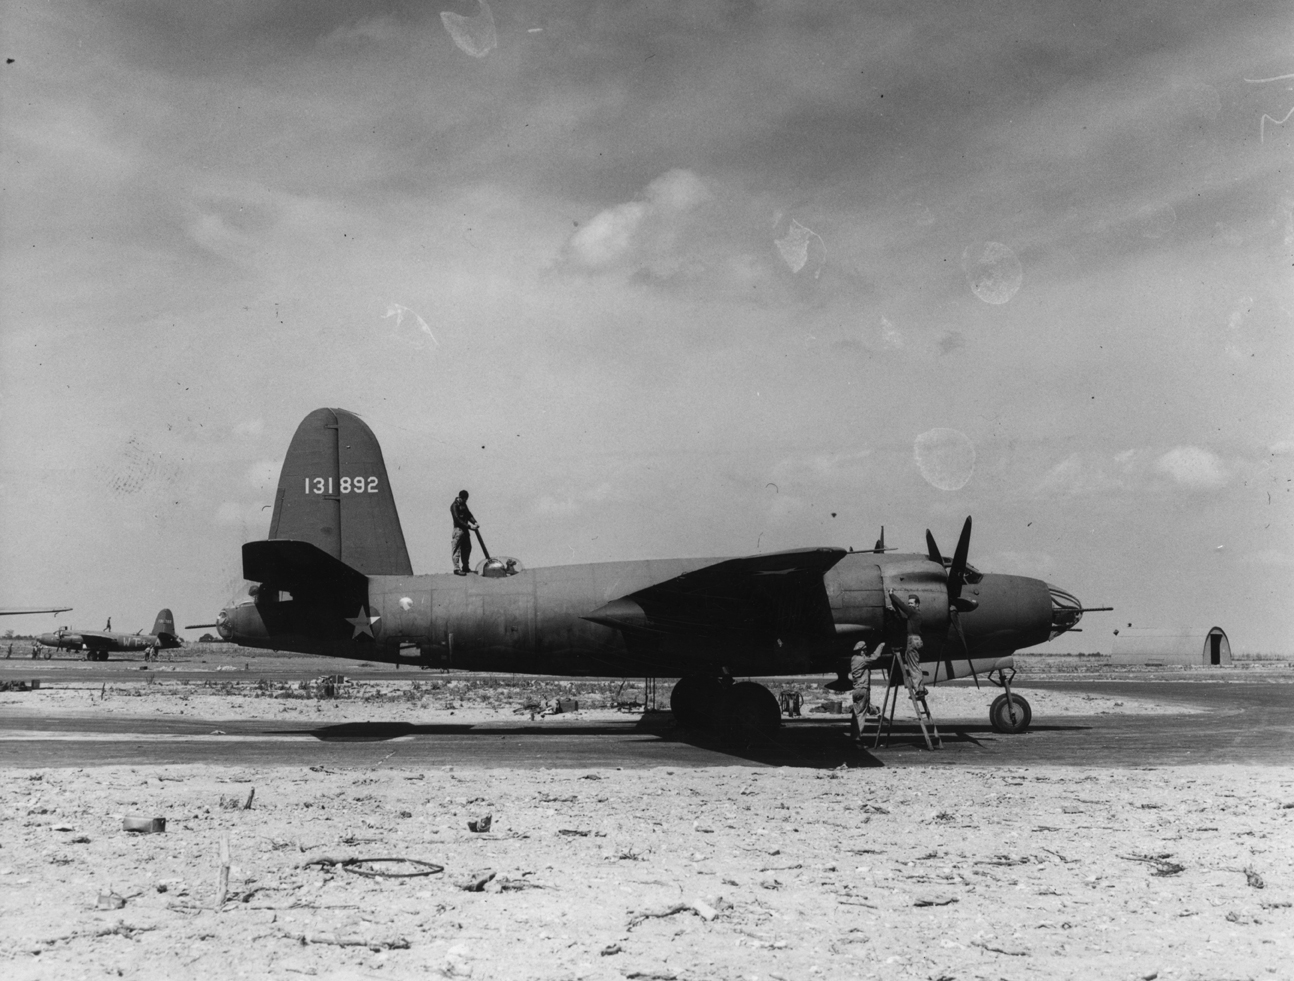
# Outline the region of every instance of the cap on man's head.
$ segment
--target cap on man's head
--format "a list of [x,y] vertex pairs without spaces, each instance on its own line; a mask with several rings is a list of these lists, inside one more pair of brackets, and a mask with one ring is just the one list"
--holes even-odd
[[458,496],[463,499],[467,499],[469,496],[468,490],[462,489],[464,490],[460,490]]
[[916,603],[920,604],[920,599],[918,595],[914,594],[909,594],[909,600]]

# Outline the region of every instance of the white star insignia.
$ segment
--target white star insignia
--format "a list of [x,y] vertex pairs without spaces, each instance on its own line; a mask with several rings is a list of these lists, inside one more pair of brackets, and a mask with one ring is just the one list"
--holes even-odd
[[380,616],[370,616],[366,615],[364,607],[361,607],[355,618],[344,618],[353,625],[354,629],[352,639],[356,639],[363,634],[367,634],[370,638],[375,637],[371,626],[380,619]]

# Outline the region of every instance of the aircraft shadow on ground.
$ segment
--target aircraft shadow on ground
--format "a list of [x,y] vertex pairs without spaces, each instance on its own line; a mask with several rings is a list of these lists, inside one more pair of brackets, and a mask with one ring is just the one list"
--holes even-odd
[[[722,765],[724,757],[773,766],[826,769],[885,766],[885,761],[872,752],[874,733],[867,734],[863,747],[856,747],[847,737],[847,723],[808,721],[787,723],[773,736],[743,740],[722,736],[711,731],[682,728],[668,718],[580,725],[419,724],[404,722],[352,722],[307,729],[275,730],[270,735],[307,735],[324,742],[382,742],[410,736],[529,737],[573,737],[648,738],[687,745],[716,754],[715,765]],[[984,747],[981,737],[991,740],[1027,739],[1027,735],[1001,735],[986,724],[945,725],[940,730],[944,747]],[[887,741],[882,734],[878,753],[927,752],[919,726],[896,723]],[[1091,729],[1089,725],[1031,726],[1030,733],[1077,733]]]

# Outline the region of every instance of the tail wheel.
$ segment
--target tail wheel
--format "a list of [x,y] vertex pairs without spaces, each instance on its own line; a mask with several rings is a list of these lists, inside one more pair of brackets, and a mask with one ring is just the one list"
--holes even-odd
[[992,704],[989,711],[990,723],[995,732],[1013,734],[1025,731],[1031,723],[1032,715],[1031,707],[1025,698],[1015,693],[999,695]]
[[754,682],[746,681],[734,684],[725,693],[716,719],[721,735],[741,739],[771,736],[781,726],[781,711],[777,700],[767,688]]
[[675,685],[670,696],[670,706],[675,718],[681,725],[691,728],[701,728],[708,724],[714,713],[720,696],[720,688],[716,679],[705,677],[692,676],[681,678]]

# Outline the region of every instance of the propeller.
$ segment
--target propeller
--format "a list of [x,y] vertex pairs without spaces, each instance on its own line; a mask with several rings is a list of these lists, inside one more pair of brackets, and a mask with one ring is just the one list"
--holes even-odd
[[[949,603],[949,616],[974,675],[973,663],[960,621],[960,613],[974,611],[978,606],[978,601],[970,597],[962,597],[962,590],[966,583],[966,574],[970,539],[972,527],[972,519],[969,515],[964,524],[951,562],[947,569],[947,587]],[[945,561],[931,532],[927,529],[926,536],[929,559],[943,567]],[[978,686],[978,676],[975,680]]]
[[[947,573],[947,585],[950,607],[961,612],[970,612],[977,608],[979,602],[968,597],[962,598],[961,593],[966,581],[966,570],[972,524],[972,520],[969,515],[965,522],[952,560]],[[931,532],[927,528],[926,535],[929,559],[943,567],[945,561]]]

